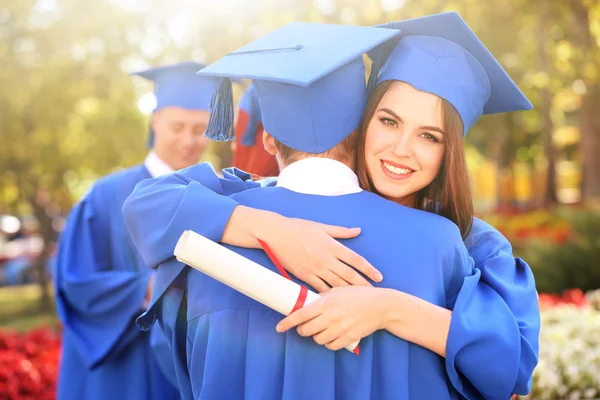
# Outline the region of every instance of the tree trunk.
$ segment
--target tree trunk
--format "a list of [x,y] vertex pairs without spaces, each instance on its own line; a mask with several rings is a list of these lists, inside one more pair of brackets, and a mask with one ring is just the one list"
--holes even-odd
[[[547,172],[547,181],[544,202],[546,206],[552,206],[558,203],[557,198],[556,169],[556,152],[552,142],[553,122],[551,118],[552,96],[550,88],[551,81],[541,90],[541,105],[540,110],[542,118],[541,135],[542,135],[545,155],[548,163]],[[539,41],[538,54],[540,62],[540,70],[550,76],[552,76],[546,46],[548,38],[548,0],[542,0],[540,5],[539,22]]]
[[48,260],[52,253],[56,239],[56,233],[52,226],[52,221],[45,211],[45,205],[40,203],[39,199],[35,196],[29,198],[29,203],[33,210],[34,215],[40,224],[40,232],[44,241],[44,247],[35,263],[41,295],[39,306],[39,311],[43,314],[52,310],[52,300],[48,289],[49,281],[46,267]]
[[[580,130],[581,136],[580,149],[582,168],[581,192],[583,201],[600,197],[600,82],[587,80],[587,93],[583,96],[580,112]],[[585,59],[581,64],[579,76],[583,78],[587,60],[598,60],[598,44],[590,29],[590,19],[588,6],[580,1],[574,1],[569,4],[574,16],[574,23],[572,28],[581,47],[581,51],[585,54]]]
[[509,185],[509,192],[505,192],[504,177],[507,170],[510,174],[509,178],[512,182],[513,177],[510,167],[511,162],[514,158],[511,143],[512,134],[517,127],[513,120],[511,115],[507,113],[502,116],[497,117],[499,121],[502,120],[502,127],[497,130],[497,144],[495,147],[494,156],[498,169],[496,187],[497,192],[496,197],[496,208],[501,211],[505,212],[514,210],[514,189],[513,184]]
[[588,200],[600,198],[600,86],[598,84],[587,88],[587,93],[583,99],[580,114],[580,123],[581,141],[580,145],[582,164],[582,179],[581,183],[582,199]]

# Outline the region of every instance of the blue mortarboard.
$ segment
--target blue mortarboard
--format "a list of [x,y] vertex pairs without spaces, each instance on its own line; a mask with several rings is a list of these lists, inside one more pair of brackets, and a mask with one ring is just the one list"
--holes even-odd
[[373,62],[373,71],[369,81],[369,90],[373,89],[375,85],[388,80],[399,80],[408,83],[419,90],[437,95],[452,104],[462,118],[465,134],[481,115],[520,110],[531,110],[533,106],[498,62],[456,11],[380,25],[380,27],[401,30],[401,35],[385,43],[368,53]]
[[250,84],[242,96],[239,104],[239,108],[248,114],[249,117],[247,126],[245,132],[242,133],[241,143],[246,146],[253,146],[256,141],[256,136],[258,132],[258,127],[262,122],[262,118],[257,95],[253,84]]
[[[219,80],[214,78],[204,77],[199,76],[195,73],[206,65],[191,61],[156,67],[141,71],[135,72],[132,74],[145,78],[154,82],[154,92],[157,104],[154,111],[173,106],[181,107],[190,110],[205,110],[210,111],[210,104],[212,97],[218,86]],[[148,140],[148,147],[153,147],[154,134],[151,127]]]
[[159,110],[166,107],[175,106],[185,108],[191,110],[206,110],[210,111],[210,103],[213,95],[217,89],[219,80],[214,78],[199,76],[195,73],[206,65],[191,61],[151,68],[143,71],[135,72],[133,74],[147,79],[153,81],[155,86],[154,91],[157,104],[155,110]]
[[291,23],[260,38],[215,62],[198,73],[202,75],[222,77],[221,87],[215,95],[215,104],[207,133],[212,139],[230,139],[233,119],[228,116],[230,93],[229,78],[241,78],[252,79],[259,102],[264,128],[280,142],[297,150],[312,153],[322,153],[337,145],[359,125],[366,101],[365,71],[362,54],[400,33],[396,30],[371,27],[362,27],[307,23]]

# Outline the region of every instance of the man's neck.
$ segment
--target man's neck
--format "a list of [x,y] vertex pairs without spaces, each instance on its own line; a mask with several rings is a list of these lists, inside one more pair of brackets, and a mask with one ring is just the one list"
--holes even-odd
[[291,162],[287,163],[283,161],[280,162],[280,170],[282,170],[292,164],[299,161],[308,159],[313,158],[327,159],[328,160],[336,161],[345,165],[353,171],[355,171],[354,162],[352,161],[345,160],[332,158],[330,157],[326,157],[319,155],[309,155],[305,156],[299,157]]
[[163,175],[168,174],[175,170],[172,168],[158,156],[153,149],[148,155],[144,163],[145,167],[149,171],[151,176],[155,177]]
[[281,170],[278,180],[277,186],[286,188],[295,192],[306,194],[329,196],[336,196],[362,192],[358,182],[358,178],[348,164],[330,158],[318,157],[304,157],[292,163],[291,163]]

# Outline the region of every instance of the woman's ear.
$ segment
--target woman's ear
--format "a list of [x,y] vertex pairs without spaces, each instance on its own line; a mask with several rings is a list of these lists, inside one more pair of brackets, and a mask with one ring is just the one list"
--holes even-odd
[[270,154],[274,156],[277,154],[277,149],[275,145],[275,141],[274,137],[263,130],[262,137],[263,144],[266,151]]

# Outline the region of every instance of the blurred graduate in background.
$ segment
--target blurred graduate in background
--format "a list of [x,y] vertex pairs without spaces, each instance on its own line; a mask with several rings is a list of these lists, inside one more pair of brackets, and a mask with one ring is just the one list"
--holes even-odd
[[56,277],[56,296],[58,313],[64,327],[63,350],[59,374],[58,399],[154,399],[167,400],[180,398],[174,376],[172,361],[167,342],[160,331],[142,332],[135,326],[134,320],[146,306],[151,294],[153,271],[145,265],[128,234],[122,214],[122,205],[137,183],[148,178],[160,176],[197,163],[207,144],[207,140],[204,136],[210,117],[210,101],[217,87],[218,80],[195,75],[204,66],[194,61],[148,69],[134,74],[153,81],[157,105],[151,118],[148,144],[151,149],[143,164],[111,174],[99,180],[90,191],[73,209],[59,241]]

